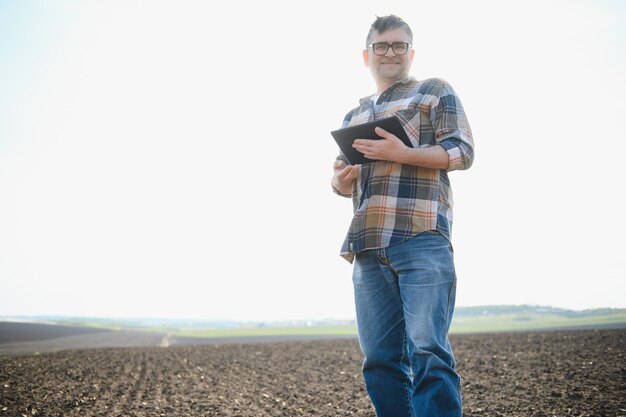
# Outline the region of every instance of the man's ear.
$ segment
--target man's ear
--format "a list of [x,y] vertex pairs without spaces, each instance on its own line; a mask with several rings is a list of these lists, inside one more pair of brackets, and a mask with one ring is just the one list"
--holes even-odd
[[362,53],[363,57],[364,65],[367,67],[369,67],[369,54],[368,49],[364,49]]

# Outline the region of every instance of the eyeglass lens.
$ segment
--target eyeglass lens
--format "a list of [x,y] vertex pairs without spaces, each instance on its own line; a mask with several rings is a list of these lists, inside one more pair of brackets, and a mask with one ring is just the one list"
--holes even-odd
[[402,55],[406,54],[408,50],[409,44],[404,42],[396,42],[392,44],[389,44],[385,42],[373,43],[372,46],[373,50],[376,55],[385,55],[391,47],[395,55]]

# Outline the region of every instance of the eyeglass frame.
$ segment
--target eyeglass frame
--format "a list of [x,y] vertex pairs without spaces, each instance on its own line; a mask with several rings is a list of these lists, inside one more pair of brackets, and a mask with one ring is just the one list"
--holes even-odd
[[[390,48],[391,48],[394,54],[400,56],[406,55],[409,51],[411,48],[412,44],[408,42],[395,42],[391,43],[385,42],[376,42],[368,45],[368,48],[371,48],[373,53],[377,56],[383,56],[387,54]],[[383,44],[387,45],[387,48],[384,53],[380,54],[376,53],[373,46],[379,44]],[[399,45],[397,44],[406,45],[406,52],[405,52],[401,54],[397,53],[394,48],[394,45]]]

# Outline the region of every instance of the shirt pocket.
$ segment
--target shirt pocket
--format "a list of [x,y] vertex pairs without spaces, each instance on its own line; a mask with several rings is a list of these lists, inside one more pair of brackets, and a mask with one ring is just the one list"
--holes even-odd
[[404,109],[397,110],[395,113],[401,121],[414,147],[432,146],[436,145],[434,128],[431,122],[431,105],[416,104]]

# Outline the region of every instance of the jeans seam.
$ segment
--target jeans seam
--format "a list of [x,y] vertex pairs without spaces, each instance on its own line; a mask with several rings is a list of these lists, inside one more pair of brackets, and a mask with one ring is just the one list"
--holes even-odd
[[446,317],[449,323],[451,318],[449,317],[450,313],[450,307],[453,293],[455,290],[457,280],[455,272],[453,281],[449,291],[448,300],[447,306]]
[[[410,376],[405,374],[405,388],[406,396],[408,411],[408,416],[413,417],[413,409],[412,405],[410,387],[411,383]],[[402,355],[401,360],[401,366],[403,365],[406,356],[407,348],[407,336],[406,329],[404,329],[403,332]],[[412,367],[411,362],[411,358],[408,358],[409,362],[409,367]]]

